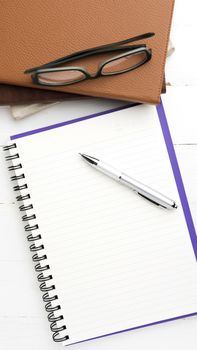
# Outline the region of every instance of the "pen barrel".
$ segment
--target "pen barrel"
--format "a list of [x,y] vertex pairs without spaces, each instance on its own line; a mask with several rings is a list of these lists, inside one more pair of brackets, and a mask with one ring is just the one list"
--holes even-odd
[[99,161],[96,167],[97,168],[106,175],[107,175],[130,188],[139,195],[143,197],[153,203],[168,209],[172,209],[177,208],[177,206],[174,200],[153,189],[150,187],[131,177],[110,165],[104,162],[100,161]]
[[119,181],[123,184],[129,187],[143,197],[147,199],[156,204],[166,208],[169,209],[177,208],[175,201],[148,186],[138,181],[123,173],[122,172],[120,177],[119,175]]
[[106,175],[118,181],[122,174],[121,171],[106,163],[101,161],[99,161],[96,167],[97,169]]

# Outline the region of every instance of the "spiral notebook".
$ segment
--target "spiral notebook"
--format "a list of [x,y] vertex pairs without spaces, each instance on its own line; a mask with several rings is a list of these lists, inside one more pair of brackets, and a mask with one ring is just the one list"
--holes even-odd
[[[66,346],[106,336],[113,335],[114,340],[120,333],[184,317],[197,315],[197,242],[195,229],[162,103],[156,107],[144,105],[132,107],[128,106],[92,115],[12,136],[10,142],[4,149],[10,172],[14,172],[11,177],[30,246],[40,287],[53,334],[53,340],[62,342]],[[87,165],[78,154],[80,152],[97,156],[137,179],[173,198],[178,203],[178,210],[167,210],[160,208],[140,197],[127,188]]]

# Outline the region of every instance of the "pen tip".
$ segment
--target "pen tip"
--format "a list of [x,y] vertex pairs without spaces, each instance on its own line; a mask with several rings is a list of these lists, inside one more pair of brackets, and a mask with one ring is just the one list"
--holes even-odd
[[96,158],[88,155],[86,154],[80,153],[78,154],[82,156],[82,158],[83,158],[89,163],[93,165],[97,165],[97,164],[99,160]]

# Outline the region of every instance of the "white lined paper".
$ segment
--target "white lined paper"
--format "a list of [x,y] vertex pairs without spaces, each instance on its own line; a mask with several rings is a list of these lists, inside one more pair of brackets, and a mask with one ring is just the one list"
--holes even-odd
[[[109,333],[197,311],[196,293],[197,289],[196,263],[177,191],[156,110],[154,106],[138,106],[43,133],[16,140],[40,230],[46,249],[70,339],[66,344]],[[88,153],[104,160],[176,200],[179,206],[177,211],[169,211],[160,209],[139,197],[130,190],[88,166],[79,156],[78,152]]]

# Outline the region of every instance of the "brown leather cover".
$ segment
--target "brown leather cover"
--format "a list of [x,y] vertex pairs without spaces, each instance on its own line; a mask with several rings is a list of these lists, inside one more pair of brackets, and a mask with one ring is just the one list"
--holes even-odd
[[28,87],[17,86],[5,84],[0,84],[0,105],[16,105],[34,103],[45,103],[61,101],[69,100],[74,99],[84,98],[85,96],[74,94],[62,92],[53,91],[37,89],[28,88]]
[[[43,64],[73,52],[121,40],[147,32],[155,32],[155,36],[147,40],[147,45],[152,48],[153,54],[152,60],[138,69],[129,73],[82,82],[68,87],[55,87],[51,89],[93,96],[152,103],[159,103],[164,74],[164,69],[174,0],[74,0],[59,0],[55,2],[48,0],[27,1],[23,0],[8,0],[0,2],[0,30],[1,36],[0,65],[0,82],[23,86],[36,87],[31,81],[30,76],[22,74],[25,69]],[[80,65],[85,65],[92,73],[98,63],[97,58],[80,61]]]
[[[34,89],[27,87],[18,86],[6,84],[0,84],[0,105],[17,105],[35,103],[45,103],[54,102],[77,99],[83,99],[89,96],[87,96],[57,91],[45,90],[34,88]],[[166,93],[166,88],[165,79],[163,79],[162,93]]]

